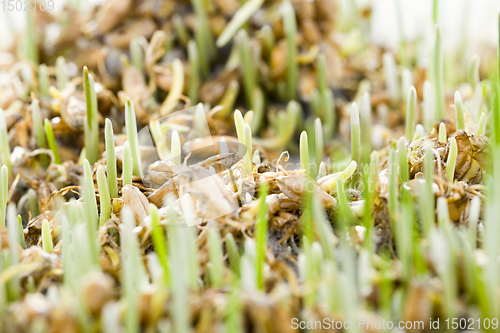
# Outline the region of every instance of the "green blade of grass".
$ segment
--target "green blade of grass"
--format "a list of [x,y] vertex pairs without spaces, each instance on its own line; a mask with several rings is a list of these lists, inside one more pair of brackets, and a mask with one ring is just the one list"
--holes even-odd
[[425,128],[420,124],[417,124],[415,127],[415,129],[413,139],[412,141],[416,141],[426,136]]
[[111,216],[111,207],[110,200],[111,200],[107,181],[103,166],[99,165],[97,172],[97,179],[100,201],[100,209],[101,211],[99,221],[99,226],[103,226],[107,222]]
[[341,179],[344,183],[349,177],[353,177],[352,176],[357,169],[357,165],[356,161],[352,160],[349,164],[344,170],[337,174],[337,176],[330,179],[329,179],[320,185],[320,186],[324,191],[329,192],[336,190],[336,183],[337,179]]
[[225,237],[225,242],[229,260],[230,267],[237,279],[239,279],[241,275],[240,266],[240,256],[239,251],[232,233],[228,233]]
[[264,95],[262,89],[258,85],[254,87],[252,98],[253,104],[252,102],[253,107],[254,115],[250,124],[251,125],[252,133],[254,134],[258,133],[261,127],[264,118],[264,114],[265,102]]
[[243,132],[244,122],[243,117],[240,111],[239,110],[235,110],[234,115],[234,120],[237,137],[240,144],[243,144],[244,140],[243,136]]
[[210,227],[208,233],[209,260],[210,268],[210,281],[212,286],[217,288],[222,286],[223,280],[224,265],[223,260],[223,256],[221,246],[222,241],[220,236],[219,229],[215,227]]
[[444,143],[448,142],[447,141],[447,135],[446,124],[445,126],[444,122],[441,122],[439,127],[439,131],[438,136],[439,142]]
[[131,61],[134,67],[136,67],[144,76],[145,72],[144,51],[141,46],[139,42],[137,37],[135,37],[130,40],[129,50],[131,58]]
[[[171,88],[167,96],[162,104],[160,108],[159,113],[162,117],[167,115],[171,113],[175,108],[181,95],[184,88],[184,71],[182,62],[179,58],[175,58],[172,63],[172,72],[173,70]],[[195,0],[200,1],[202,0]]]
[[406,139],[403,137],[401,137],[398,142],[398,146],[399,168],[399,175],[402,182],[405,183],[409,181],[408,160],[406,143]]
[[[500,200],[500,170],[496,166],[487,177],[486,181],[489,185],[486,190],[486,200],[484,210],[484,229],[481,233],[482,237],[483,248],[488,258],[498,258],[500,250],[497,236],[500,232],[500,226],[496,222],[500,213],[500,207],[498,203]],[[486,295],[488,301],[486,309],[492,317],[498,317],[500,310],[500,305],[497,297],[489,295],[493,291],[498,291],[500,287],[499,282],[500,266],[497,260],[489,260],[489,264],[485,267],[484,274],[484,287],[487,294]],[[492,154],[492,164],[498,166],[500,162],[500,147],[493,144],[491,148]]]
[[8,191],[8,185],[9,187],[8,180],[8,169],[6,165],[3,165],[0,170],[0,227],[5,226],[6,224],[7,203]]
[[88,224],[85,221],[85,213],[84,204],[80,201],[74,201],[74,205],[70,205],[70,223],[73,225],[72,236],[73,247],[74,273],[76,280],[98,267],[95,262],[92,256],[91,244],[95,235],[89,232]]
[[227,314],[225,321],[225,327],[227,332],[243,332],[243,326],[241,309],[240,286],[235,282],[232,289],[229,299],[226,312]]
[[448,183],[453,183],[454,179],[455,168],[457,156],[457,144],[456,140],[453,136],[449,141],[450,145],[450,148],[447,161],[446,170],[447,177]]
[[340,230],[345,232],[349,226],[353,224],[357,219],[351,209],[349,204],[347,200],[346,194],[344,190],[344,182],[339,176],[336,180],[337,193],[338,197],[338,202],[340,206],[341,216],[340,221],[341,219],[341,227],[339,227]]
[[486,129],[486,114],[483,112],[481,115],[478,125],[478,128],[476,134],[478,136],[485,135]]
[[263,42],[264,52],[267,58],[269,56],[275,44],[275,40],[273,28],[268,24],[265,24],[260,31],[260,36]]
[[[499,94],[496,90],[492,95],[491,100],[491,107],[492,121],[491,126],[493,142],[496,145],[500,144],[500,111]],[[496,86],[495,90],[498,89]]]
[[33,189],[29,189],[27,194],[28,196],[28,201],[29,211],[32,215],[33,216],[37,216],[40,214],[39,210],[38,201],[38,197],[36,193]]
[[396,154],[395,149],[391,147],[389,155],[389,162],[390,160],[389,169],[389,185],[388,204],[389,216],[391,225],[391,229],[394,233],[396,229],[395,226],[396,221],[399,219],[399,211],[398,207],[399,203],[398,198],[398,167]]
[[89,244],[89,254],[91,257],[91,261],[93,265],[99,265],[99,246],[97,242],[96,231],[98,227],[98,214],[97,205],[91,168],[89,161],[85,158],[83,167],[84,171],[84,174],[82,182],[85,213],[85,221]]
[[303,131],[300,136],[299,151],[300,149],[300,169],[305,169],[307,174],[309,175],[311,171],[310,166],[309,146],[308,141],[308,136],[306,131]]
[[383,56],[383,65],[387,90],[388,92],[391,103],[394,106],[398,104],[400,99],[399,82],[396,63],[394,58],[391,53],[386,52]]
[[246,124],[250,125],[253,119],[254,114],[253,110],[249,110],[249,112],[248,110],[244,116],[244,120],[245,124]]
[[334,94],[331,88],[321,92],[321,104],[324,111],[324,118],[325,122],[324,126],[325,130],[325,138],[330,139],[335,135],[336,131],[336,123],[335,125],[336,120],[335,107]]
[[149,124],[149,128],[154,141],[159,159],[165,161],[169,159],[172,154],[167,146],[166,138],[164,134],[160,124],[158,120],[151,120]]
[[195,41],[191,40],[187,45],[188,56],[190,72],[190,78],[188,91],[188,95],[190,99],[192,104],[197,104],[199,99],[200,79],[201,74],[200,61],[200,57],[197,46]]
[[432,9],[433,9],[432,13],[433,23],[436,24],[438,23],[438,20],[439,0],[433,0],[433,5]]
[[364,92],[361,98],[359,111],[360,121],[361,150],[361,160],[363,164],[369,164],[369,158],[372,148],[371,125],[372,121],[371,116],[371,107],[370,96],[369,92]]
[[189,33],[183,19],[181,15],[177,13],[175,13],[172,17],[172,23],[178,39],[182,46],[184,47],[188,46],[189,42]]
[[0,163],[5,165],[8,169],[10,175],[12,172],[12,168],[10,160],[10,154],[11,154],[9,142],[8,137],[8,133],[6,125],[4,112],[5,111],[0,108]]
[[67,73],[67,67],[65,59],[63,56],[59,56],[56,61],[56,80],[57,88],[61,91],[66,88],[67,84],[69,80]]
[[139,292],[146,282],[147,277],[145,271],[142,261],[138,242],[137,238],[133,231],[135,224],[133,213],[129,207],[125,206],[121,212],[122,223],[120,226],[122,246],[121,260],[123,264],[122,273],[123,289],[124,299],[126,307],[126,314],[124,321],[127,332],[140,332],[140,323],[138,302],[139,300]]
[[457,127],[458,130],[465,130],[465,122],[464,117],[463,104],[462,99],[460,94],[457,90],[454,95],[455,111]]
[[408,98],[410,95],[410,90],[412,86],[414,86],[413,80],[413,76],[409,68],[404,68],[401,75],[401,88],[403,101],[404,103],[408,103]]
[[93,76],[88,71],[87,67],[84,67],[83,74],[83,85],[85,93],[86,105],[86,114],[87,120],[84,127],[85,131],[85,147],[86,157],[91,164],[94,164],[99,158],[98,120],[97,99],[95,91]]
[[[283,116],[283,122],[282,122],[284,130],[277,135],[269,138],[263,139],[255,138],[254,143],[261,146],[265,148],[271,148],[277,149],[281,148],[287,144],[291,140],[299,122],[299,118],[302,112],[301,106],[298,102],[294,101],[290,101],[287,106],[286,114],[281,113]],[[236,111],[235,113],[235,121],[236,119]]]
[[363,176],[363,180],[364,188],[363,195],[365,199],[363,209],[363,214],[362,219],[363,225],[366,230],[364,240],[364,244],[369,253],[373,253],[374,248],[373,246],[372,235],[374,224],[373,209],[373,204],[375,199],[376,191],[376,186],[378,178],[379,172],[379,167],[380,159],[379,155],[377,151],[373,151],[370,155],[370,161],[368,170],[369,172]]
[[317,62],[317,66],[318,88],[320,107],[322,112],[321,115],[324,122],[324,132],[326,140],[329,140],[335,133],[335,105],[333,91],[329,88],[326,76],[327,71],[326,60],[325,56],[322,52],[318,57]]
[[[19,251],[19,230],[17,222],[17,211],[15,203],[10,203],[7,208],[7,231],[9,243],[9,257],[8,255],[9,262],[9,266],[11,267],[19,264],[20,260]],[[8,297],[10,301],[16,301],[20,296],[20,284],[19,277],[15,274],[7,283],[7,289]]]
[[49,77],[47,69],[47,67],[45,64],[41,64],[38,69],[38,84],[40,97],[46,98],[50,97],[49,90],[50,83],[49,82]]
[[116,157],[114,141],[113,132],[113,127],[110,119],[106,117],[105,124],[105,135],[106,157],[106,167],[108,187],[110,193],[110,197],[114,198],[118,197],[117,176]]
[[199,51],[204,57],[200,57],[202,70],[204,77],[208,76],[209,64],[216,52],[215,43],[214,43],[212,31],[209,23],[208,16],[206,8],[206,3],[202,0],[191,0],[197,19],[195,31],[195,38],[197,42]]
[[243,129],[243,144],[246,148],[246,150],[245,154],[243,158],[244,166],[244,171],[246,175],[251,175],[253,171],[252,154],[252,136],[251,129],[249,124],[244,124]]
[[181,165],[181,147],[180,138],[178,132],[175,130],[172,131],[171,142],[171,154],[172,162],[176,165]]
[[475,89],[477,84],[480,82],[480,75],[479,71],[480,65],[480,59],[478,55],[474,54],[471,58],[469,62],[467,73],[467,77],[468,81],[472,88],[473,89]]
[[171,225],[168,229],[169,261],[172,271],[176,273],[171,275],[172,291],[172,319],[174,330],[177,332],[189,332],[191,331],[189,319],[189,313],[185,310],[189,309],[189,305],[188,301],[189,295],[188,289],[189,283],[190,268],[188,264],[185,263],[189,261],[189,253],[185,249],[187,244],[182,244],[185,243],[188,230],[179,226]]
[[250,17],[257,12],[264,2],[264,0],[249,0],[240,7],[233,16],[230,22],[226,26],[224,30],[217,39],[216,44],[218,48],[225,46]]
[[53,243],[52,239],[51,232],[47,219],[44,219],[42,223],[42,231],[41,229],[42,238],[43,250],[48,253],[51,253],[53,250]]
[[327,70],[326,62],[326,58],[324,53],[320,53],[318,56],[317,61],[317,80],[318,88],[319,92],[329,89],[327,80],[326,76]]
[[353,187],[359,179],[359,174],[358,174],[361,169],[360,157],[360,142],[361,138],[360,131],[360,122],[358,109],[356,103],[352,103],[351,108],[350,116],[351,126],[351,159],[357,163],[357,171],[352,177],[351,183]]
[[321,245],[317,242],[313,242],[310,248],[309,254],[307,260],[306,284],[311,287],[309,291],[305,296],[304,302],[306,308],[313,308],[317,301],[317,288],[316,281],[318,281],[321,275],[321,268],[324,259],[323,252]]
[[263,290],[265,281],[264,276],[264,267],[266,260],[267,239],[268,235],[268,230],[267,209],[266,198],[268,194],[268,187],[267,183],[261,183],[259,193],[259,210],[257,218],[257,222],[255,226],[256,250],[256,259],[255,263],[256,267],[255,269],[256,273],[256,284],[258,289]]
[[426,80],[423,86],[423,100],[422,104],[423,110],[422,114],[423,118],[423,124],[426,131],[430,131],[436,119],[435,118],[433,94],[433,87],[431,81]]
[[123,148],[124,154],[123,152],[122,173],[122,187],[133,184],[132,183],[133,158],[132,160],[130,145],[128,141],[125,141]]
[[[396,14],[397,21],[398,25],[399,35],[399,54],[401,61],[403,65],[406,65],[408,61],[406,49],[407,49],[406,43],[406,39],[404,31],[403,14],[401,3],[399,0],[395,0]],[[407,90],[402,90],[405,91]]]
[[238,96],[239,90],[239,86],[240,88],[238,81],[234,80],[232,80],[229,84],[226,90],[219,103],[223,108],[217,113],[217,117],[225,118],[229,116],[233,110],[234,104]]
[[313,210],[314,192],[310,190],[314,185],[312,180],[308,175],[304,180],[303,185],[306,190],[302,194],[302,213],[299,222],[302,226],[302,232],[303,240],[309,241],[309,244],[314,241],[313,215]]
[[49,147],[53,153],[54,155],[54,160],[56,164],[61,164],[61,160],[58,148],[56,143],[54,134],[49,120],[45,119],[44,121],[45,133]]
[[289,100],[295,100],[297,95],[298,75],[298,71],[296,59],[297,47],[295,39],[297,35],[297,27],[294,9],[292,5],[289,1],[285,1],[282,6],[283,19],[283,23],[287,45],[287,95]]
[[196,107],[195,109],[194,118],[194,127],[196,134],[198,138],[203,138],[211,135],[207,127],[207,123],[204,106],[203,103],[199,103]]
[[252,158],[252,162],[257,165],[261,164],[262,161],[261,160],[260,153],[258,149],[256,149],[253,153]]
[[323,127],[320,118],[316,118],[314,122],[314,133],[315,139],[314,137],[315,150],[314,148],[315,154],[315,165],[318,169],[314,170],[316,174],[323,160],[324,148]]
[[[45,137],[43,121],[38,99],[33,99],[31,107],[31,113],[33,130],[36,141],[38,148],[47,149],[47,142]],[[40,155],[40,161],[43,166],[48,166],[49,161],[46,155]]]
[[[498,41],[498,45],[497,62],[497,76],[499,87],[500,89],[500,36],[499,34]],[[500,14],[499,12],[498,19],[498,31],[500,34]]]
[[136,116],[135,109],[133,104],[129,98],[127,98],[125,109],[125,119],[127,138],[129,142],[133,164],[133,175],[138,176],[142,178],[143,176],[141,155],[139,146],[137,129]]
[[36,138],[37,144],[39,148],[47,148],[47,144],[44,133],[44,129],[42,117],[41,113],[38,99],[34,99],[31,106],[31,113],[33,126],[33,130]]
[[24,40],[23,39],[24,45],[24,56],[29,60],[35,65],[38,65],[39,61],[38,50],[35,33],[35,28],[33,16],[34,15],[29,9],[26,13],[26,34]]
[[335,250],[334,243],[332,240],[332,236],[334,235],[332,227],[329,222],[321,205],[320,200],[312,200],[313,222],[315,229],[317,237],[320,242],[324,252],[325,258],[329,260],[335,260]]
[[414,214],[412,206],[411,196],[407,189],[403,189],[401,195],[401,220],[395,223],[396,229],[395,233],[398,256],[403,265],[404,279],[408,282],[412,274],[413,246],[410,245],[413,243],[413,228]]
[[160,219],[158,209],[154,204],[150,204],[149,208],[151,223],[152,233],[152,237],[154,248],[163,269],[163,274],[166,286],[170,286],[170,274],[167,259],[167,249],[165,235],[163,229],[160,224]]
[[442,42],[441,39],[441,31],[438,25],[436,23],[435,29],[436,35],[435,39],[435,43],[433,65],[433,81],[436,116],[440,120],[446,118],[445,109],[445,94],[444,90],[443,67]]
[[414,86],[411,86],[408,93],[407,102],[405,130],[405,136],[410,140],[412,139],[414,135],[415,123],[415,117],[417,102],[417,94]]
[[[61,220],[62,228],[62,261],[63,277],[63,281],[64,285],[74,289],[76,285],[73,263],[74,265],[72,244],[71,235],[71,226],[67,217],[64,213]],[[70,202],[70,206],[75,202]]]
[[470,204],[469,217],[468,234],[468,238],[471,249],[476,249],[477,245],[477,229],[480,215],[481,203],[481,199],[477,196],[472,198]]
[[258,74],[256,64],[254,63],[253,50],[252,50],[247,32],[242,29],[237,32],[236,38],[236,43],[239,50],[239,54],[243,76],[244,88],[246,100],[251,109],[254,109],[254,104],[253,93],[257,85],[258,79]]
[[438,270],[440,280],[447,283],[443,283],[444,305],[445,314],[451,318],[457,314],[458,294],[456,265],[454,255],[456,248],[453,229],[449,217],[448,206],[445,197],[439,197],[437,201],[437,213],[440,230],[444,235],[444,239],[431,239],[431,246],[439,247],[438,251],[442,251],[441,257],[441,261],[437,264],[441,266]]
[[198,281],[200,273],[199,255],[197,241],[197,236],[192,228],[188,228],[186,231],[186,247],[185,252],[186,250],[188,261],[187,259],[188,267],[188,280],[189,286],[191,290],[198,290],[200,286]]
[[[205,51],[207,47],[203,34],[204,34],[202,26],[198,24],[195,28],[195,41],[200,54],[205,54],[204,51]],[[210,58],[207,56],[201,56],[200,58],[199,56],[200,64],[200,70],[202,78],[205,79],[209,76],[210,72]]]
[[432,150],[432,143],[427,140],[424,144],[424,174],[425,182],[420,184],[419,190],[424,194],[420,196],[420,217],[423,222],[423,228],[425,237],[429,239],[431,229],[432,229],[435,223],[435,208],[434,195],[432,187],[434,179],[434,154]]

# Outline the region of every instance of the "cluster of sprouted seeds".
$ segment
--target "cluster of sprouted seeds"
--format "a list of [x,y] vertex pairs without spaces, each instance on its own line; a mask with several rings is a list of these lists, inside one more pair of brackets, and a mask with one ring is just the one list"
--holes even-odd
[[[408,42],[402,36],[397,54],[392,54],[369,42],[370,8],[357,8],[352,0],[342,7],[334,1],[278,0],[151,1],[111,0],[86,13],[79,9],[80,1],[71,1],[57,17],[43,11],[29,12],[25,36],[16,40],[13,50],[0,55],[0,332],[288,332],[294,329],[292,318],[314,324],[326,317],[340,322],[363,317],[373,322],[422,321],[421,331],[430,331],[430,320],[464,318],[478,330],[495,330],[500,316],[500,87],[496,58],[487,53],[469,58],[465,42],[460,54],[443,54],[438,17],[439,2],[434,0],[435,45],[426,70],[417,65],[418,42]],[[151,164],[151,149],[142,144],[144,128],[153,140],[156,159]],[[213,156],[207,156],[206,141],[216,146]],[[385,331],[364,325],[359,331]],[[401,7],[397,11],[402,31]]]

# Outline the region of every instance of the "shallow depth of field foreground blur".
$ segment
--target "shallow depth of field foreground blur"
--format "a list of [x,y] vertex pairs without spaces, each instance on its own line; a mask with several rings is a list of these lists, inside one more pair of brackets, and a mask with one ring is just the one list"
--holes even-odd
[[18,0],[0,3],[0,65],[0,332],[315,332],[393,332],[498,331],[500,312],[500,61],[500,3],[496,1],[324,0],[168,0],[51,1],[54,10],[41,10],[49,0],[22,3],[29,11],[17,11]]

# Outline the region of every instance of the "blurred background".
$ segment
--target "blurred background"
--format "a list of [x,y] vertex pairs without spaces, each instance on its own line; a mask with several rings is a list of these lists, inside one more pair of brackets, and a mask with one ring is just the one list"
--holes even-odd
[[[445,50],[455,51],[466,43],[467,47],[466,54],[480,53],[487,48],[498,44],[497,14],[500,10],[500,1],[496,0],[439,0],[439,21],[443,34],[443,41]],[[373,9],[370,30],[370,34],[374,43],[394,51],[397,47],[400,36],[397,19],[398,1],[401,6],[404,35],[407,41],[423,40],[420,50],[422,65],[425,65],[429,48],[432,47],[434,32],[432,24],[432,0],[336,0],[346,8],[354,1],[359,8],[369,7],[371,3]],[[0,6],[0,49],[4,50],[10,46],[13,41],[13,31],[22,31],[25,24],[25,13],[21,11],[6,12]],[[104,2],[100,0],[80,1],[80,6],[85,10],[91,10],[92,6]],[[52,13],[56,13],[62,10],[66,0],[54,0],[54,9]]]

